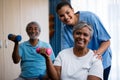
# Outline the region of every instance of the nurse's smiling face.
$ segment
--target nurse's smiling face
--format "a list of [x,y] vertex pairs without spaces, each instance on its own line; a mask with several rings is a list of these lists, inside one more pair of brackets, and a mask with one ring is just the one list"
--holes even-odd
[[66,6],[63,6],[59,9],[57,13],[59,17],[60,20],[65,24],[74,26],[77,22],[77,18],[75,14],[74,15],[74,10],[68,5],[64,5]]

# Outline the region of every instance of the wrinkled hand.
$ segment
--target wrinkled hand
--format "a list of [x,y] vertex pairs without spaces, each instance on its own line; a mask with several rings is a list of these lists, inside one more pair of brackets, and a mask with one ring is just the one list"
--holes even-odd
[[49,56],[46,52],[46,48],[40,48],[40,50],[39,54],[40,54],[45,57],[48,56]]
[[97,58],[102,60],[102,56],[101,53],[100,53],[96,50],[94,50],[95,55],[97,55],[96,59]]

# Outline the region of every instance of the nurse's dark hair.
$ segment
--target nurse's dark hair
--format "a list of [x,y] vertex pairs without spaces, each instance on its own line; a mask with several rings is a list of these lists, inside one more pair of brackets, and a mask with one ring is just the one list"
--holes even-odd
[[93,30],[91,25],[90,24],[86,24],[88,23],[84,21],[80,21],[78,24],[73,27],[73,35],[75,31],[84,27],[88,27],[88,28],[90,31],[90,35],[92,38],[93,34]]
[[73,9],[71,5],[68,1],[61,1],[61,2],[57,4],[56,9],[57,14],[59,9],[60,10],[63,6],[68,6],[72,9]]

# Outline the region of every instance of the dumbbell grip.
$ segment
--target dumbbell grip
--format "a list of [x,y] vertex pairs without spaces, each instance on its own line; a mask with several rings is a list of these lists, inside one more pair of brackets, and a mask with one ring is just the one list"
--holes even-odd
[[8,35],[8,39],[13,41],[17,42],[21,41],[22,37],[20,35],[16,35],[10,34]]
[[[46,52],[49,56],[52,52],[53,51],[49,48],[48,49],[47,47]],[[40,53],[40,48],[37,48],[36,51],[38,53]]]

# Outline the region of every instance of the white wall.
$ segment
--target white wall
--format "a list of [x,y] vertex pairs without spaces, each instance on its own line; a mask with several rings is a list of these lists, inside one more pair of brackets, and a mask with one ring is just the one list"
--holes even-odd
[[[45,41],[48,42],[49,42],[49,32],[48,28],[49,30],[48,21],[48,17],[49,19],[48,14],[49,13],[48,10],[49,12],[48,7],[48,0],[20,0],[20,15],[21,19],[20,20],[21,24],[21,28],[25,28],[27,23],[33,20],[34,21],[40,22],[39,23],[41,27],[41,32],[40,39]],[[22,35],[26,35],[22,33],[24,33],[24,31],[23,31],[21,33]],[[24,37],[25,39],[27,38],[25,37]]]

